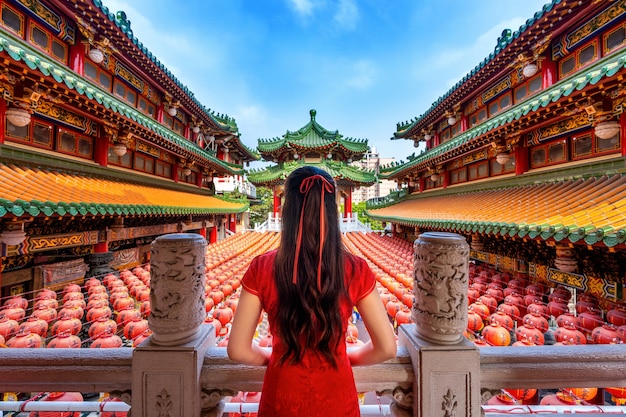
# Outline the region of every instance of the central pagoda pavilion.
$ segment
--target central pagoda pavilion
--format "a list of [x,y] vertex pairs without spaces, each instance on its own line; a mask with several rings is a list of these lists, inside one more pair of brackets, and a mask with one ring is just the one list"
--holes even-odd
[[287,131],[283,136],[270,139],[259,139],[257,150],[265,161],[276,162],[276,165],[256,170],[251,170],[248,174],[248,180],[255,185],[271,188],[274,196],[273,215],[276,218],[280,216],[281,203],[284,192],[284,183],[287,176],[298,167],[306,165],[315,166],[329,172],[333,177],[337,185],[338,207],[343,203],[343,218],[352,217],[352,192],[355,187],[372,185],[378,180],[375,172],[358,168],[350,165],[354,161],[360,160],[369,149],[367,139],[344,138],[338,131],[330,131],[321,126],[316,120],[316,110],[312,109],[310,113],[310,121],[305,126],[293,132]]

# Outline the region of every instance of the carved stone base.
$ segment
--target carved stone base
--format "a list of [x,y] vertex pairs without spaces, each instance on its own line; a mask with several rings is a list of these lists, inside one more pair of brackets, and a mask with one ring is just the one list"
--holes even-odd
[[416,378],[414,386],[414,415],[418,417],[456,417],[460,416],[473,417],[481,417],[480,394],[480,355],[477,347],[472,343],[464,339],[460,343],[453,345],[438,345],[421,339],[416,333],[413,325],[405,325],[400,327],[399,336],[401,345],[405,345],[410,354]]
[[208,325],[203,325],[198,332],[198,337],[191,342],[178,346],[161,346],[153,344],[149,338],[133,351],[133,392],[142,392],[144,397],[132,396],[132,407],[133,417],[152,417],[157,416],[180,417],[200,417],[202,405],[200,381],[200,375],[205,353],[209,347],[215,344],[213,329]]

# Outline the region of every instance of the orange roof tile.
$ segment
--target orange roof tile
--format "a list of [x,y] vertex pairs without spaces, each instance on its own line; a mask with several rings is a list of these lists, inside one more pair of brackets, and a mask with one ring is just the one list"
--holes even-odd
[[47,215],[68,213],[73,215],[98,214],[196,214],[241,212],[247,210],[249,204],[228,201],[205,194],[179,191],[132,183],[47,170],[34,169],[0,164],[0,217],[10,213],[19,216],[25,213],[35,216],[40,214]]
[[382,208],[370,208],[366,213],[374,219],[421,227],[466,232],[506,233],[512,235],[561,239],[566,238],[573,242],[584,239],[589,245],[601,240],[610,247],[626,241],[626,176],[615,175],[610,177],[589,178],[482,191],[433,196],[429,193],[415,194],[396,204]]

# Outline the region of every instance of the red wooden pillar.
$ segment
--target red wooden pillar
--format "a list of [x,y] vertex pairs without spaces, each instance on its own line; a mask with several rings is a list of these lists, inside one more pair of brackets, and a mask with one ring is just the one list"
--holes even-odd
[[235,215],[234,213],[229,215],[229,230],[234,233],[236,233],[236,225],[237,227],[236,218],[236,213]]
[[443,174],[443,186],[441,187],[446,188],[450,185],[450,179],[451,175],[450,171],[446,170]]
[[274,217],[278,217],[280,210],[280,206],[281,200],[279,194],[278,187],[274,187],[273,190],[273,211]]
[[425,190],[426,182],[426,178],[422,176],[422,177],[419,178],[419,192],[421,193]]
[[545,59],[542,63],[542,89],[545,89],[551,86],[556,82],[557,78],[556,74],[557,70],[556,63],[549,59]]
[[201,170],[196,173],[196,185],[200,188],[202,187],[203,177]]
[[198,234],[199,234],[205,238],[205,241],[207,237],[206,228],[205,226],[204,228],[204,222],[203,224],[200,228]]
[[102,136],[95,139],[94,152],[94,161],[105,168],[108,164],[108,160],[109,142],[107,137]]
[[85,46],[82,42],[78,42],[74,45],[70,46],[69,51],[69,65],[71,69],[83,77],[84,75]]
[[464,115],[463,115],[460,122],[461,124],[460,129],[461,127],[461,133],[466,131],[469,127],[469,120],[468,116]]
[[348,186],[347,191],[346,189],[346,194],[344,206],[344,217],[352,217],[352,186]]
[[436,133],[433,139],[433,148],[438,146],[440,143],[440,134],[438,133]]
[[529,168],[529,158],[527,146],[521,145],[515,148],[515,175],[521,175],[526,172]]
[[210,229],[209,238],[209,243],[213,243],[217,242],[217,225],[215,225]]

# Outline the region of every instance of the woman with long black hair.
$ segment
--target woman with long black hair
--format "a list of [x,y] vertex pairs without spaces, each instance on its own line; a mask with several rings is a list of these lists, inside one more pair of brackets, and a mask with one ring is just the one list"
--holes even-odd
[[[259,409],[258,417],[303,416],[359,416],[359,406],[351,366],[378,363],[395,357],[396,349],[395,336],[376,288],[374,275],[363,259],[349,253],[343,246],[339,224],[334,180],[326,171],[310,166],[304,166],[292,172],[286,180],[285,197],[282,214],[282,234],[279,248],[254,258],[242,281],[242,289],[228,344],[228,354],[233,360],[252,365],[267,365]],[[363,346],[347,351],[345,339],[346,328],[354,305],[362,317],[370,338]],[[267,312],[274,347],[271,352],[260,347],[252,340],[263,309]]]

